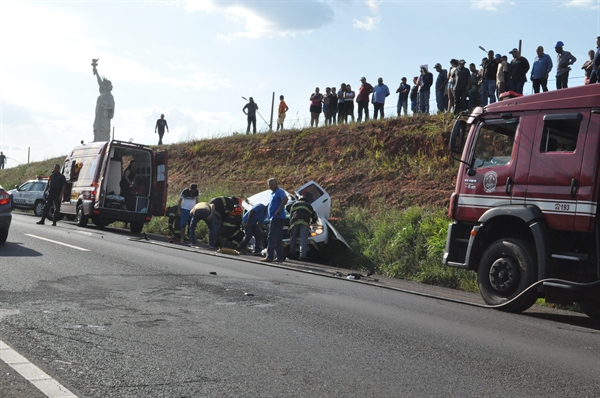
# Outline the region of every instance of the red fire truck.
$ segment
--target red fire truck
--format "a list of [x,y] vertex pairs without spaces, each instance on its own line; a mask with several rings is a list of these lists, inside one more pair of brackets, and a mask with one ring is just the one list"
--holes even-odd
[[600,181],[600,83],[579,87],[505,99],[458,118],[451,133],[450,150],[460,163],[455,190],[451,197],[448,214],[451,219],[443,261],[447,265],[477,272],[480,291],[486,303],[511,312],[521,312],[528,308],[541,296],[548,302],[567,304],[577,302],[590,317],[600,318],[600,224],[598,220]]

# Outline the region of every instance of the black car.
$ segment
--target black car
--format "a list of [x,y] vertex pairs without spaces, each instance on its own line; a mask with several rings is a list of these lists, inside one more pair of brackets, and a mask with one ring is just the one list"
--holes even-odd
[[11,214],[12,206],[11,195],[0,185],[0,244],[5,243],[7,239],[12,218],[12,212]]

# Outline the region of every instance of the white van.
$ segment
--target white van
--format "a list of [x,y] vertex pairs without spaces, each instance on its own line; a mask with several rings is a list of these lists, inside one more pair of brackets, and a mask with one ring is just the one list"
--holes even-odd
[[[118,221],[129,223],[132,233],[140,233],[145,222],[149,222],[153,215],[162,216],[166,207],[168,179],[167,168],[167,151],[153,149],[144,145],[113,140],[109,142],[95,142],[83,144],[74,148],[65,160],[62,172],[65,176],[68,184],[61,203],[60,215],[76,221],[77,226],[85,227],[90,219],[96,226],[101,228],[113,222]],[[124,171],[133,159],[135,162],[133,184],[126,193],[122,192],[120,184]]]

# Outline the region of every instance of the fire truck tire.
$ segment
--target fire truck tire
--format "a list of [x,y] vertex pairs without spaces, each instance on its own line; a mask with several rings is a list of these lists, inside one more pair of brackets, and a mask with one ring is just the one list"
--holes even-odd
[[81,204],[77,205],[76,217],[75,221],[77,226],[82,227],[86,227],[88,222],[88,217],[84,215],[83,206],[84,205]]
[[42,217],[45,205],[45,204],[43,200],[39,200],[35,202],[34,207],[34,214],[39,217]]
[[[516,239],[500,239],[489,246],[484,252],[479,265],[478,274],[478,281],[480,292],[485,302],[489,305],[498,305],[508,303],[504,306],[499,308],[504,311],[517,313],[525,310],[535,303],[537,296],[537,292],[534,288],[520,296],[519,295],[535,282],[537,272],[533,255],[534,251],[533,246],[522,240]],[[512,301],[517,295],[519,297]]]
[[597,295],[594,296],[590,294],[586,299],[579,302],[580,307],[582,308],[583,312],[591,318],[595,320],[600,321],[600,297]]

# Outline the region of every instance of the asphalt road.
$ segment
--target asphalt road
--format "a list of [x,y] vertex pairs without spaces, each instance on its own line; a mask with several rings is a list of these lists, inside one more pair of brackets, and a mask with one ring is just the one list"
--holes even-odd
[[[221,256],[204,250],[182,250],[181,246],[158,245],[128,240],[132,235],[115,229],[79,228],[65,220],[56,227],[35,225],[36,217],[15,212],[8,242],[0,248],[0,339],[79,397],[581,397],[597,397],[600,390],[600,331],[580,316],[569,316],[559,311],[547,310],[526,315],[517,315],[413,295],[356,282],[268,266],[242,257]],[[30,397],[45,396],[0,361],[0,397]]]

